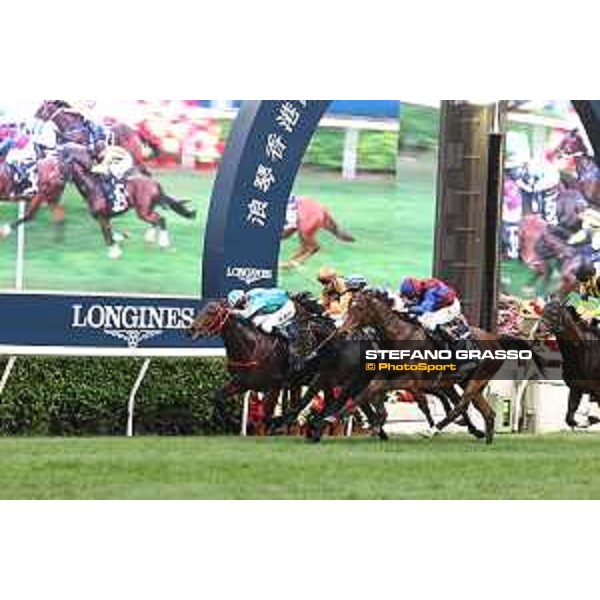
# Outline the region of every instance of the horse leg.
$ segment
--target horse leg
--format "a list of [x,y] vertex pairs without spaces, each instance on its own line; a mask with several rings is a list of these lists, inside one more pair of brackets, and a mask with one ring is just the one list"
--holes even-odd
[[121,259],[123,254],[119,245],[116,241],[114,237],[111,221],[109,217],[103,214],[101,214],[96,216],[101,228],[101,229],[105,242],[109,249],[108,255],[110,259],[115,260]]
[[[451,424],[460,416],[467,411],[468,407],[475,398],[484,389],[489,380],[478,381],[480,380],[471,380],[467,385],[463,396],[457,404],[452,410],[449,415],[428,432],[428,436],[432,437],[438,434]],[[490,443],[493,438],[493,428],[494,424],[486,420],[486,438]],[[492,413],[493,411],[482,397],[481,401],[478,400],[478,404],[485,410],[483,404],[487,405]]]
[[416,403],[419,409],[426,419],[430,428],[434,428],[435,424],[426,394],[419,391],[414,391],[413,394]]
[[[599,397],[597,392],[594,392],[590,394],[590,403],[594,403],[600,407],[600,397]],[[593,426],[598,424],[600,423],[600,419],[598,417],[594,416],[590,416],[589,418],[588,416],[588,422],[589,426]]]
[[272,419],[280,397],[280,392],[285,395],[285,391],[282,391],[278,389],[269,392],[265,395],[263,399],[264,411],[265,416],[264,419],[264,423],[269,423]]
[[495,430],[495,426],[496,414],[494,410],[484,397],[482,393],[483,388],[478,393],[473,396],[473,403],[475,407],[480,413],[484,419],[486,427],[486,434],[485,436],[487,444],[491,444],[493,441]]
[[12,232],[16,230],[23,225],[33,220],[43,203],[43,198],[39,195],[37,195],[28,203],[27,208],[23,217],[17,219],[11,223],[3,226],[0,230],[0,238],[2,238],[10,236]]
[[[323,416],[322,419],[328,418],[331,419],[342,419],[353,412],[358,408],[362,409],[369,403],[376,406],[376,398],[381,395],[382,397],[388,382],[381,380],[372,380],[370,384],[357,395],[351,395],[352,400],[345,401],[349,395],[341,395],[336,405],[330,410],[328,415]],[[356,391],[360,391],[360,387],[356,384]],[[339,407],[340,403],[342,407],[340,411]],[[382,439],[385,432],[383,432]]]
[[52,220],[54,225],[55,231],[55,241],[61,243],[64,241],[65,223],[66,223],[65,208],[58,202],[54,202],[50,204],[52,216]]
[[356,406],[352,399],[359,390],[359,386],[353,381],[342,389],[337,399],[334,396],[330,385],[325,385],[325,408],[323,412],[317,414],[311,411],[309,419],[309,435],[312,442],[319,442],[322,436],[322,432],[326,422],[334,424],[344,419],[352,414]]
[[244,391],[243,387],[235,382],[230,382],[224,387],[216,391],[214,395],[214,407],[213,418],[217,428],[222,430],[221,433],[229,433],[233,432],[232,423],[225,410],[225,404],[226,400],[239,393]]
[[295,259],[295,264],[302,264],[319,252],[321,248],[316,239],[316,232],[312,231],[306,233],[300,232],[301,245],[301,249],[298,253]]
[[583,394],[579,391],[571,388],[570,390],[568,402],[568,410],[566,418],[566,422],[568,426],[572,429],[576,429],[578,425],[575,418],[576,413],[580,406]]
[[[158,229],[158,240],[160,250],[166,250],[171,246],[169,234],[167,227],[166,219],[154,210],[136,206],[136,211],[139,218],[150,225],[154,236]],[[148,243],[150,239],[150,236],[148,232],[145,239]]]
[[387,439],[387,435],[384,430],[383,427],[387,418],[387,412],[384,413],[381,409],[381,406],[375,403],[365,403],[360,409],[367,421],[372,437],[380,437],[380,439]]
[[382,441],[388,441],[389,437],[385,430],[385,426],[387,422],[389,414],[385,406],[386,399],[386,395],[382,394],[373,402],[362,404],[361,409],[364,413],[368,406],[374,408],[376,430],[372,433],[375,435]]
[[[462,418],[464,423],[460,423],[459,419],[456,424],[464,424],[470,434],[477,439],[484,439],[486,434],[475,426],[471,419],[467,410],[463,413]],[[445,405],[446,414],[450,414],[452,407],[460,402],[461,397],[453,387],[441,391],[447,402],[449,402],[447,410]]]

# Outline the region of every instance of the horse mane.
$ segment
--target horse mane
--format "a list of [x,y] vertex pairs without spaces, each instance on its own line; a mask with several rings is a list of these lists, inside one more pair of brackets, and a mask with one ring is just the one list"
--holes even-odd
[[587,324],[579,314],[574,306],[567,304],[563,304],[557,301],[559,306],[559,310],[566,314],[573,322],[576,327],[581,331],[581,338],[592,338],[596,340],[600,339],[600,334],[591,326]]
[[370,288],[365,291],[373,296],[373,297],[382,302],[389,308],[392,308],[394,305],[394,301],[391,297],[386,290],[379,288]]
[[312,294],[311,292],[300,292],[302,293],[293,294],[291,297],[292,301],[297,304],[311,315],[322,316],[324,315],[324,308]]
[[34,116],[41,119],[46,120],[50,117],[41,117],[51,106],[53,110],[58,110],[69,107],[69,105],[66,101],[62,100],[44,100],[41,106],[39,107]]

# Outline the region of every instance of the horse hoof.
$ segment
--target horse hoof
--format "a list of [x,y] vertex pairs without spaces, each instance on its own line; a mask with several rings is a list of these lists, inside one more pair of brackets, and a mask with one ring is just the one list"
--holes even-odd
[[157,231],[155,228],[151,228],[146,231],[144,238],[145,243],[152,245],[156,243],[157,239]]
[[109,258],[112,260],[118,260],[122,258],[123,254],[122,250],[121,249],[118,245],[113,245],[115,246],[110,247],[108,254]]
[[389,441],[389,437],[387,433],[382,429],[379,433],[379,439],[384,442],[385,442]]
[[5,226],[0,227],[0,238],[6,238],[10,236],[12,232],[12,228],[9,224],[3,225]]
[[121,232],[117,232],[113,234],[113,239],[116,244],[119,244],[124,242],[129,238],[129,234],[127,232],[119,233]]
[[159,234],[159,246],[161,250],[165,250],[167,249],[171,246],[169,233],[166,231],[161,231]]
[[481,440],[486,438],[486,436],[485,432],[479,430],[475,430],[471,432],[473,433],[472,434],[476,439]]
[[290,270],[298,268],[301,264],[296,261],[291,260],[293,261],[287,261],[280,264],[280,268],[283,270]]
[[436,427],[430,427],[430,428],[420,433],[421,437],[422,437],[426,439],[432,439],[441,433],[440,432]]

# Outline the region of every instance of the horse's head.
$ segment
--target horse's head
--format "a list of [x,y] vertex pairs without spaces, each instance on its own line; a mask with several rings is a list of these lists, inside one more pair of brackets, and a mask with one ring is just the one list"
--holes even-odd
[[228,302],[224,301],[215,301],[206,305],[202,311],[197,315],[192,324],[187,331],[188,335],[194,340],[219,336],[232,314],[232,310]]
[[292,296],[292,299],[297,307],[303,310],[310,315],[315,316],[323,316],[324,312],[324,308],[314,297],[310,292],[302,292]]
[[50,121],[55,117],[57,113],[63,110],[69,106],[67,102],[63,100],[45,100],[35,114],[35,118],[45,121]]
[[340,334],[347,334],[356,329],[362,327],[385,324],[386,316],[389,311],[390,313],[393,301],[382,293],[372,290],[361,290],[353,293],[352,301],[349,306],[345,320],[339,331]]
[[545,305],[542,315],[543,319],[548,323],[552,332],[556,334],[559,334],[564,331],[567,324],[574,320],[574,310],[565,303],[560,301],[559,297],[553,297],[552,300]]

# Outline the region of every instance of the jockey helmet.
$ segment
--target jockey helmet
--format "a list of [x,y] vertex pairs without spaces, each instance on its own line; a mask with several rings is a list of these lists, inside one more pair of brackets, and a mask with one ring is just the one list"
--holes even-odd
[[592,262],[588,260],[583,259],[580,264],[575,273],[575,275],[578,281],[583,282],[589,281],[591,279],[596,275],[596,270]]
[[345,279],[346,288],[350,291],[359,291],[367,287],[368,287],[368,281],[364,276],[360,275],[352,275]]
[[321,284],[325,284],[329,283],[337,277],[337,272],[332,268],[326,267],[322,267],[319,272],[318,279]]
[[232,308],[236,308],[239,305],[245,300],[246,296],[245,292],[241,290],[232,290],[229,294],[227,299],[229,304]]
[[412,297],[418,294],[418,283],[415,277],[409,277],[404,279],[401,285],[400,290],[401,295],[408,297]]

